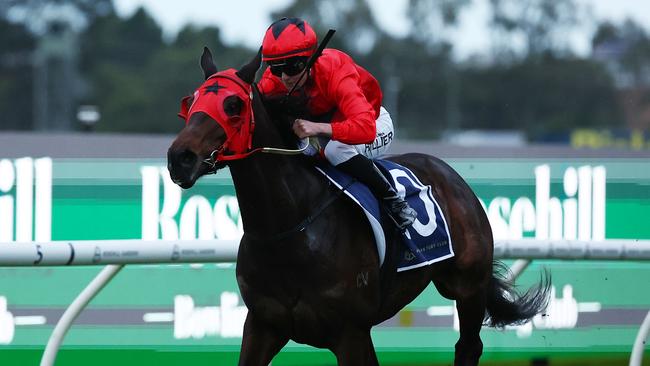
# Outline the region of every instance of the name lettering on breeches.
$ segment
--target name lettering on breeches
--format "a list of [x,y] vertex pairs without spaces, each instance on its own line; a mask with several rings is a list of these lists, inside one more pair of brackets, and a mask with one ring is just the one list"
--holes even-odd
[[393,134],[394,133],[390,132],[386,134],[384,133],[379,133],[375,140],[371,143],[365,145],[365,153],[367,154],[371,152],[372,150],[376,150],[381,148],[391,143],[391,142],[393,138]]
[[357,276],[357,287],[359,288],[363,286],[368,286],[369,274],[369,272],[365,271],[367,272],[360,272]]

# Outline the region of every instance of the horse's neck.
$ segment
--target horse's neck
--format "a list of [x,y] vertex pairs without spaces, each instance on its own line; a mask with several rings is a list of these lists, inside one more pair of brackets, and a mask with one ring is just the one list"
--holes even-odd
[[295,161],[290,161],[291,157],[265,154],[260,153],[243,161],[239,161],[230,165],[230,169],[236,191],[245,231],[263,235],[270,235],[287,230],[296,225],[309,214],[310,207],[314,205],[314,198],[321,189],[322,182],[318,181],[303,165]]
[[[307,216],[316,196],[324,192],[325,183],[314,174],[314,170],[302,161],[301,157],[262,153],[256,153],[248,158],[230,163],[230,170],[236,190],[245,231],[261,234],[273,234],[293,227]],[[256,121],[254,147],[288,147],[277,130],[263,110],[256,110]]]

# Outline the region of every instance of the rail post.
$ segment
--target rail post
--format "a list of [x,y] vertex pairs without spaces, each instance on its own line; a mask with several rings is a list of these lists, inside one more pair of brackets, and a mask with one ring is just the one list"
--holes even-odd
[[73,301],[60,318],[48,341],[41,360],[40,366],[53,366],[62,342],[67,332],[76,318],[86,306],[125,265],[119,264],[112,264],[104,267],[99,273]]

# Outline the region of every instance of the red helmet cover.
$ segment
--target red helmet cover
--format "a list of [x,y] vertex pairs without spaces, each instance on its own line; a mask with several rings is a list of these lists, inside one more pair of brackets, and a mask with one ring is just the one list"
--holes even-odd
[[298,56],[311,56],[315,51],[317,47],[317,38],[315,33],[311,26],[305,21],[299,18],[283,18],[270,25],[264,37],[262,47],[262,61],[269,61]]

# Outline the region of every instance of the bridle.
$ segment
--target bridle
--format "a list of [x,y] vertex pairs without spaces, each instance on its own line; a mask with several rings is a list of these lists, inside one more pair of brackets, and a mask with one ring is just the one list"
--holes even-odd
[[203,160],[209,167],[208,174],[214,174],[217,170],[223,166],[229,161],[243,159],[258,152],[285,155],[301,155],[309,146],[309,137],[301,140],[301,148],[295,149],[289,149],[270,147],[264,147],[252,148],[252,137],[255,127],[255,115],[252,105],[254,94],[260,94],[255,83],[252,84],[252,90],[250,91],[238,80],[227,75],[214,75],[213,78],[224,78],[234,82],[248,94],[251,102],[249,106],[250,110],[249,129],[250,136],[249,140],[248,151],[240,153],[225,155],[228,146],[231,139],[241,131],[243,124],[237,129],[237,133],[230,135],[221,146],[210,153],[209,157]]

